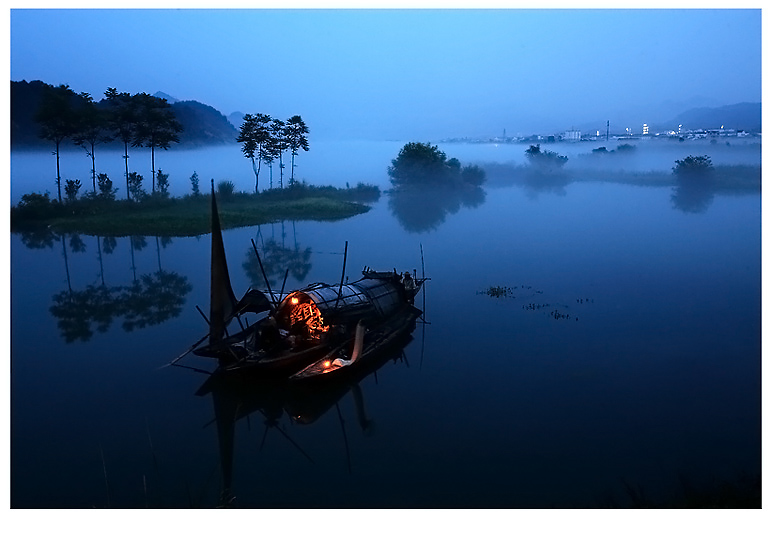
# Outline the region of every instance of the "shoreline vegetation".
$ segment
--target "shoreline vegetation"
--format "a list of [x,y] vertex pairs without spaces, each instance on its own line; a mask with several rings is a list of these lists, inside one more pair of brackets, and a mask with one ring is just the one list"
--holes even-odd
[[[202,194],[174,197],[155,195],[144,198],[140,201],[101,199],[97,196],[61,202],[51,199],[48,193],[42,194],[35,193],[22,196],[22,201],[11,209],[11,233],[49,229],[57,232],[120,237],[134,235],[153,235],[182,237],[203,235],[211,232],[211,196]],[[225,191],[220,184],[217,194],[220,218],[223,229],[251,226],[283,220],[338,221],[366,212],[371,208],[368,204],[380,199],[380,187],[361,183],[351,188],[320,187],[297,182],[284,189],[269,189],[257,194]]]
[[[678,187],[683,183],[683,179],[673,171],[630,171],[623,168],[615,169],[573,168],[550,173],[540,172],[527,165],[495,163],[481,164],[488,178],[488,186],[497,188],[518,185],[548,188],[554,185],[564,186],[576,182],[605,182],[646,187]],[[744,193],[761,192],[761,165],[714,165],[704,186],[717,193]]]

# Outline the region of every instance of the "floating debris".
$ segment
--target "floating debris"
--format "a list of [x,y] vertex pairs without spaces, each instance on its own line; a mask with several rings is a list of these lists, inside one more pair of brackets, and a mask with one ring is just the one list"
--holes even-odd
[[482,294],[497,298],[506,297],[515,298],[514,291],[515,288],[504,286],[491,286],[486,290],[477,293]]
[[[477,294],[482,294],[496,298],[509,298],[513,299],[518,298],[522,301],[534,299],[539,295],[544,295],[544,290],[537,289],[530,285],[521,285],[519,286],[490,286],[486,290],[477,292]],[[527,302],[522,305],[522,310],[532,312],[539,312],[554,320],[572,320],[578,323],[579,319],[577,315],[569,313],[570,307],[568,304],[557,302]],[[578,296],[574,299],[576,305],[594,304],[594,299],[586,296]],[[517,296],[514,294],[517,289],[521,289]],[[546,312],[549,308],[550,312]]]

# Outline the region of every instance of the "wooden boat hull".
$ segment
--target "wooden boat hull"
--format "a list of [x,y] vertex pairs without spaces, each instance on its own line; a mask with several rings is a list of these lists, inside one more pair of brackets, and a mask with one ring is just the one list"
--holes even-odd
[[[421,311],[412,306],[406,306],[404,310],[397,314],[389,321],[366,331],[361,347],[350,343],[344,344],[330,351],[327,355],[290,376],[290,380],[299,382],[312,380],[325,381],[342,374],[351,372],[368,363],[371,358],[382,352],[387,351],[394,345],[402,342],[405,336],[410,336],[416,325],[417,318],[421,315]],[[352,350],[362,350],[352,356]],[[335,362],[341,360],[345,362]]]

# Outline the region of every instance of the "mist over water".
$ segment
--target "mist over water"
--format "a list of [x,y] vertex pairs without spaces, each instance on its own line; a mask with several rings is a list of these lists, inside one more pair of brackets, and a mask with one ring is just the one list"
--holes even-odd
[[[565,171],[619,170],[637,172],[658,171],[669,173],[677,160],[690,155],[709,155],[715,165],[761,165],[761,144],[757,138],[727,142],[660,140],[603,140],[574,143],[540,143],[542,150],[550,150],[569,157]],[[391,188],[386,171],[404,143],[393,141],[315,141],[311,140],[309,152],[300,152],[296,159],[296,177],[314,185],[353,186],[360,182],[377,185],[384,189]],[[255,180],[250,161],[242,155],[240,147],[235,144],[231,146],[209,147],[199,149],[158,151],[156,155],[156,168],[170,175],[170,193],[175,196],[190,194],[190,176],[197,171],[203,189],[210,179],[234,181],[237,190],[253,192]],[[56,163],[53,155],[44,151],[13,151],[11,155],[11,202],[15,205],[24,193],[48,191],[55,196]],[[530,144],[470,144],[433,142],[450,157],[455,157],[463,163],[526,165],[525,151]],[[83,186],[81,193],[91,188],[91,161],[81,149],[68,148],[63,151],[60,162],[62,180],[78,178]],[[106,172],[118,189],[118,198],[125,198],[125,173],[122,150],[96,150],[96,172]],[[144,176],[143,185],[149,193],[151,185],[150,155],[148,149],[129,150],[129,169]],[[270,187],[270,170],[263,164],[260,174],[260,190]],[[635,145],[635,151],[626,153],[614,152],[621,143]],[[273,165],[273,186],[278,188],[280,180],[278,164]],[[592,150],[605,146],[610,154],[603,156],[594,156]],[[289,178],[289,156],[285,156],[284,182]]]

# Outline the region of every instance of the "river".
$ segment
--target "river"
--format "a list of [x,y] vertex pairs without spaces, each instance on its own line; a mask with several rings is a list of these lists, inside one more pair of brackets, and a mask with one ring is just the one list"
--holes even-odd
[[[266,392],[263,406],[239,411],[230,448],[223,446],[212,394],[196,395],[208,375],[179,367],[162,368],[208,330],[196,307],[208,311],[209,238],[116,238],[11,235],[11,506],[16,508],[125,507],[369,507],[599,507],[632,505],[630,487],[643,499],[665,505],[680,501],[686,486],[703,489],[761,474],[761,195],[707,194],[698,205],[684,205],[673,187],[643,187],[585,180],[545,190],[514,185],[487,188],[474,197],[403,201],[385,193],[368,213],[338,222],[285,222],[225,231],[224,240],[235,293],[259,284],[250,239],[263,251],[275,288],[290,267],[287,288],[338,280],[348,240],[347,274],[354,280],[362,267],[421,271],[423,254],[426,276],[425,317],[402,354],[328,398],[308,395],[292,405],[311,422],[303,423],[285,409],[289,399]],[[359,143],[300,154],[298,176],[317,184],[371,182],[387,188],[385,170],[401,143]],[[230,177],[246,190],[253,186],[251,167],[236,147],[162,153],[157,162],[183,194],[194,169],[204,179]],[[758,149],[706,145],[694,149],[666,147],[629,162],[634,170],[669,169],[674,160],[691,153],[712,154],[715,163],[759,163]],[[12,154],[12,198],[46,188],[39,176],[54,163],[49,153]],[[445,145],[442,150],[464,162],[522,162],[523,146]],[[221,500],[223,461],[233,465],[229,500]],[[193,368],[210,369],[204,359],[185,358]],[[242,405],[257,397],[234,394],[227,397]],[[572,159],[590,150],[574,146]],[[492,286],[507,295],[491,296]]]

